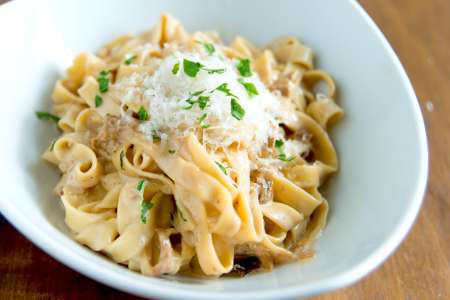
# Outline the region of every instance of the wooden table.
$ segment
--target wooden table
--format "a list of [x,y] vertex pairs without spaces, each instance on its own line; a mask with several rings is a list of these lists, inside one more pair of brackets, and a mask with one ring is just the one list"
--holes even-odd
[[[374,299],[450,299],[450,93],[450,0],[360,0],[361,3],[382,29],[400,57],[412,81],[421,105],[427,127],[431,162],[428,190],[423,208],[410,234],[398,250],[387,262],[366,278],[354,285],[329,294],[312,298],[309,300]],[[4,224],[0,226],[0,299],[138,299],[97,283],[67,268],[54,260],[34,246],[9,225]]]

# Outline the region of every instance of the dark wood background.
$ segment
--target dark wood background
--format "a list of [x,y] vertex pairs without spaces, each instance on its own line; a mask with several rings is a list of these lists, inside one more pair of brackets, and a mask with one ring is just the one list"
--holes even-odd
[[[413,83],[423,112],[427,128],[431,163],[428,189],[425,201],[419,216],[410,234],[394,255],[373,273],[354,285],[328,294],[312,298],[310,300],[383,299],[450,299],[450,119],[450,0],[359,0],[381,28],[397,52]],[[138,299],[90,280],[60,264],[33,245],[8,224],[0,224],[0,299]]]

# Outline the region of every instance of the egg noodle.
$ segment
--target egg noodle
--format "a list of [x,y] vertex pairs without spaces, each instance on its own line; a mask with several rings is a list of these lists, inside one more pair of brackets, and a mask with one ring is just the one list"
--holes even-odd
[[75,58],[64,79],[57,81],[52,95],[53,113],[38,112],[38,118],[56,121],[62,133],[43,154],[44,159],[58,166],[63,175],[55,189],[65,207],[65,221],[76,241],[104,254],[116,262],[147,275],[182,274],[217,276],[229,273],[242,275],[251,271],[270,270],[274,265],[314,256],[312,245],[326,223],[328,204],[318,190],[328,176],[338,169],[337,155],[325,129],[341,117],[344,111],[335,104],[335,85],[328,73],[314,68],[312,50],[293,37],[280,37],[261,50],[240,36],[226,46],[214,32],[188,34],[177,20],[168,15],[162,15],[156,27],[137,36],[127,35],[120,36],[100,49],[97,54],[82,53]]

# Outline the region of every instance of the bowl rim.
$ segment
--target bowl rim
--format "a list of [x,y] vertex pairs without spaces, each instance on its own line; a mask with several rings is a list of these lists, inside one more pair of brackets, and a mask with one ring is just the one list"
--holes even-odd
[[[53,239],[33,225],[23,212],[17,209],[8,201],[0,201],[0,210],[7,220],[22,234],[35,245],[59,262],[92,279],[114,288],[136,295],[144,297],[190,299],[228,299],[232,297],[236,299],[262,299],[305,297],[311,296],[345,287],[357,281],[371,272],[386,260],[400,244],[409,232],[421,207],[426,189],[428,173],[428,148],[425,127],[420,107],[412,85],[398,57],[382,32],[368,14],[356,0],[347,0],[360,15],[381,43],[401,78],[402,84],[408,95],[408,99],[412,105],[416,126],[416,133],[420,142],[418,146],[420,155],[418,181],[415,191],[403,218],[396,226],[391,235],[368,256],[358,264],[329,278],[301,286],[293,286],[277,290],[272,290],[241,292],[210,292],[192,291],[179,288],[169,288],[133,280],[129,277],[120,273],[107,271],[100,265],[90,263],[90,259],[78,255],[74,249],[64,248]],[[1,9],[11,8],[27,0],[17,0],[3,4]]]

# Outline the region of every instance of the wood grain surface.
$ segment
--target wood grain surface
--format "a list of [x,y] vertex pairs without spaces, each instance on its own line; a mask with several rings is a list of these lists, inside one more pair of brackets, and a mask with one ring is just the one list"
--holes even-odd
[[[360,2],[381,28],[397,52],[413,83],[423,112],[427,128],[431,162],[428,189],[425,201],[419,216],[410,234],[396,252],[381,267],[365,278],[352,286],[324,295],[311,298],[310,300],[378,299],[450,299],[450,92],[450,0],[361,0]],[[9,224],[0,224],[0,299],[138,299],[97,283],[69,269],[42,252],[23,237]]]

